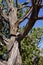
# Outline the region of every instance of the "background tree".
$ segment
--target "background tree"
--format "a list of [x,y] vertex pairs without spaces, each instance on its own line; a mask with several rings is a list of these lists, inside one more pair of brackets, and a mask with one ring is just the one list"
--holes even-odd
[[[33,28],[30,32],[23,40],[22,42],[21,40],[21,49],[22,55],[23,65],[39,65],[40,64],[41,65],[42,57],[41,58],[42,55],[43,53],[40,52],[40,46],[39,48],[40,44],[41,37],[43,34],[43,28]],[[41,56],[40,55],[41,53]],[[40,62],[40,63],[39,64],[39,62]]]

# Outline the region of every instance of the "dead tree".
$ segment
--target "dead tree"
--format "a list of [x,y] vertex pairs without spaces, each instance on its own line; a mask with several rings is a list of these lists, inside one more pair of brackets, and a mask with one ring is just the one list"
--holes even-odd
[[[43,17],[38,17],[38,14],[40,10],[43,7],[43,5],[41,4],[42,3],[41,0],[32,0],[31,2],[32,2],[32,6],[29,6],[27,4],[29,4],[29,2],[22,3],[20,6],[18,6],[18,0],[16,0],[16,7],[14,7],[12,2],[13,0],[6,0],[7,5],[9,10],[9,14],[7,16],[6,14],[5,11],[4,12],[2,7],[2,16],[4,18],[4,20],[8,21],[10,25],[10,38],[8,39],[5,36],[3,36],[4,41],[6,43],[8,51],[11,49],[11,51],[9,52],[9,58],[7,62],[5,61],[2,62],[0,61],[0,65],[22,65],[22,60],[21,59],[19,48],[20,46],[19,45],[20,45],[20,41],[23,40],[23,38],[25,38],[26,35],[28,34],[29,31],[29,32],[37,20],[43,19]],[[17,18],[17,14],[22,8],[28,7],[29,9],[28,9],[28,12],[22,18],[19,19]],[[18,28],[20,23],[22,23],[25,19],[28,19],[28,23],[26,24],[25,28],[22,34],[21,34],[18,32]],[[1,13],[1,9],[0,9],[0,13]],[[31,16],[29,17],[29,15]],[[3,23],[1,22],[1,23]],[[31,14],[31,15],[30,14]],[[27,30],[28,29],[28,30]],[[19,33],[19,34],[18,34]]]

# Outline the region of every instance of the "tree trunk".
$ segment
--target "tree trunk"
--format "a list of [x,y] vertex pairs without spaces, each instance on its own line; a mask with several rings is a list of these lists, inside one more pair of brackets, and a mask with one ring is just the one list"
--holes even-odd
[[[2,63],[0,60],[0,65],[22,65],[22,62],[19,50],[18,46],[18,42],[15,40],[13,40],[12,43],[14,42],[14,44],[12,49],[9,53],[9,58],[7,62],[6,61],[2,61]],[[9,43],[8,47],[10,48],[10,45],[12,44]],[[11,38],[14,39],[14,37]],[[10,40],[8,41],[10,42]]]
[[[10,53],[9,53],[9,58],[7,62],[6,61],[2,61],[2,62],[0,61],[0,65],[22,65],[22,60],[21,60],[20,52],[19,53],[18,42],[15,40],[15,37],[13,36],[11,38],[7,39],[5,38],[4,42],[6,43],[7,46],[7,48],[9,50],[11,49]],[[12,6],[11,6],[11,11],[9,12],[9,16],[8,17],[9,19],[8,19],[10,24],[10,34],[16,35],[17,34],[17,27],[15,26],[15,24],[17,20],[17,9]],[[11,49],[11,48],[13,44],[13,48]],[[5,41],[5,40],[7,40]],[[8,41],[6,42],[6,41]],[[8,0],[9,1],[9,0]]]

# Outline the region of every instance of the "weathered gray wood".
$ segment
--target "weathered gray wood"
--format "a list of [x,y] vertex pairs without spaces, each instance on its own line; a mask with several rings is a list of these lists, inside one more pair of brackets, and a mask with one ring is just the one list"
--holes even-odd
[[8,65],[22,65],[22,62],[19,50],[18,45],[18,43],[15,39],[15,37],[11,37],[10,39],[5,39],[9,42],[6,42],[8,50],[10,50],[10,49],[13,43],[14,45],[10,53],[9,54],[9,58],[7,64]]
[[7,62],[6,61],[2,61],[2,63],[0,60],[0,65],[7,65]]
[[17,55],[18,51],[18,42],[16,41],[15,40],[14,45],[11,51],[10,56],[8,60],[8,65],[14,65]]
[[[10,39],[6,39],[6,38],[4,38],[5,40],[4,41],[6,44],[7,45],[7,49],[10,50],[11,47],[12,47],[13,44],[15,45],[13,47],[10,53],[9,53],[9,58],[7,63],[7,65],[17,65],[17,63],[16,62],[18,62],[19,65],[21,65],[22,62],[21,63],[17,61],[20,60],[21,58],[19,58],[20,57],[19,49],[18,49],[18,42],[15,40],[15,37],[11,37]],[[10,34],[16,34],[17,35],[17,27],[15,26],[15,24],[17,20],[17,9],[13,7],[12,3],[9,2],[9,0],[6,0],[9,8],[10,9],[12,10],[9,12],[9,16],[8,17],[9,18],[9,23],[10,23]],[[6,42],[6,41],[8,41]],[[17,59],[19,59],[17,60]],[[6,40],[6,41],[5,41]],[[20,64],[19,63],[20,63]]]
[[12,7],[12,11],[10,11],[9,16],[10,28],[10,34],[16,34],[16,32],[17,28],[16,28],[15,24],[17,20],[17,9]]
[[16,59],[16,64],[14,65],[22,65],[22,61],[21,56],[18,48],[17,58]]

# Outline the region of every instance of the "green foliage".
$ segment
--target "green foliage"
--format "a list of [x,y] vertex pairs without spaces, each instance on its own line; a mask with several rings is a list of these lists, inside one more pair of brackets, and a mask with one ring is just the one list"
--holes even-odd
[[21,9],[17,15],[19,19],[20,17],[21,19],[23,12]]
[[0,4],[2,1],[3,0],[0,0]]
[[6,44],[5,46],[3,42],[3,45],[1,41],[0,44],[0,60],[4,59],[2,60],[8,60],[8,57],[7,48]]
[[9,22],[8,24],[5,20],[3,23],[3,25],[4,25],[2,30],[3,36],[4,34],[7,38],[10,33],[10,29]]
[[39,61],[39,65],[43,65],[43,56],[41,56]]
[[[21,43],[21,47],[22,55],[23,65],[32,65],[34,62],[34,57],[37,57],[37,59],[40,58],[40,50],[38,46],[41,39],[41,37],[43,33],[43,29],[41,28],[35,28],[33,29],[32,29],[30,33],[28,33],[30,34],[26,36]],[[36,61],[35,60],[35,62],[36,62]]]

